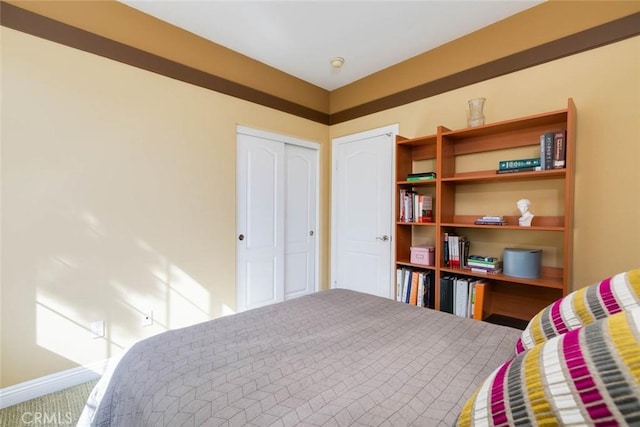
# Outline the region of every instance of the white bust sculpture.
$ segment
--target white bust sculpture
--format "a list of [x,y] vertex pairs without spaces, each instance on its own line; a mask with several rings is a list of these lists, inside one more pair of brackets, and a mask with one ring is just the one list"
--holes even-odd
[[529,210],[531,202],[527,199],[522,199],[517,202],[518,209],[521,213],[521,217],[519,219],[519,226],[530,227],[532,220],[534,216]]

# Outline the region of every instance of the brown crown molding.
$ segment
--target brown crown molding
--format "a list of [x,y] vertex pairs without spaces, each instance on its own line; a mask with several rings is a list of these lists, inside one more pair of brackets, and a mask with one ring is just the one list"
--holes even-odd
[[111,59],[133,66],[241,99],[291,114],[323,124],[328,125],[329,121],[329,115],[287,100],[179,63],[57,21],[4,2],[0,2],[0,25],[70,47]]
[[640,13],[636,13],[599,26],[537,46],[509,56],[496,60],[387,96],[335,113],[330,114],[330,125],[336,124],[406,104],[476,83],[558,59],[629,38],[640,34]]
[[469,85],[629,38],[640,34],[640,12],[511,55],[368,102],[331,114],[327,114],[264,92],[162,57],[57,21],[4,2],[0,0],[0,25],[38,37],[101,56],[149,71],[271,108],[326,125],[333,125],[406,104]]

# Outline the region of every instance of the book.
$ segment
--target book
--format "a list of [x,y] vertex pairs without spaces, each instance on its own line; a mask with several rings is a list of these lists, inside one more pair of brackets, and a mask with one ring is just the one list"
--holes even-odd
[[450,264],[449,257],[448,239],[449,233],[444,232],[443,252],[443,263],[445,267],[449,267]]
[[469,255],[468,259],[470,260],[482,262],[493,263],[499,262],[501,260],[497,257],[486,256],[473,254]]
[[520,172],[525,172],[538,171],[542,170],[542,166],[533,166],[529,167],[515,168],[510,169],[496,170],[496,173],[499,174],[513,173]]
[[426,272],[420,272],[418,278],[417,304],[416,305],[420,307],[424,307],[425,306],[424,302],[425,292],[425,286]]
[[440,311],[441,311],[453,314],[453,281],[454,279],[450,276],[446,276],[440,278]]
[[475,283],[479,280],[474,278],[469,280],[468,297],[466,317],[471,318],[473,318],[473,313],[475,301]]
[[541,155],[541,159],[544,155],[544,170],[553,169],[553,152],[554,138],[555,132],[551,131],[544,134],[544,151]]
[[402,298],[402,302],[408,303],[409,301],[411,282],[411,277],[413,272],[410,270],[406,270],[404,277],[403,291]]
[[483,320],[484,316],[484,307],[485,297],[488,292],[488,283],[480,280],[475,283],[474,288],[474,300],[473,319],[478,320]]
[[426,179],[435,179],[437,173],[433,172],[424,172],[422,173],[411,173],[407,175],[407,181],[417,180]]
[[435,179],[435,176],[429,176],[425,177],[409,177],[405,180],[408,182],[422,181],[431,180]]
[[408,303],[412,305],[417,305],[418,288],[419,280],[420,273],[417,271],[413,271],[411,277],[411,282],[409,295],[409,299]]
[[469,257],[468,259],[467,257],[467,265],[471,266],[488,267],[496,267],[501,265],[501,261],[497,260],[490,260],[490,261],[474,259]]
[[545,135],[543,134],[539,136],[540,150],[540,164],[541,170],[544,170],[546,165],[544,153],[545,151]]
[[539,157],[537,158],[532,158],[511,160],[507,160],[499,161],[499,165],[498,170],[505,170],[519,168],[541,166],[541,161]]
[[455,279],[455,298],[454,315],[461,317],[467,317],[468,293],[468,279],[460,277]]
[[505,220],[503,216],[482,216],[484,217],[480,217],[475,220],[475,224],[480,225],[507,225],[507,221]]
[[559,169],[565,168],[566,160],[565,146],[566,142],[565,131],[558,131],[554,133],[554,145],[553,168]]
[[396,301],[402,301],[402,292],[404,280],[404,274],[406,270],[406,269],[402,268],[398,268],[396,274]]
[[425,307],[432,308],[430,309],[435,309],[435,294],[436,296],[435,287],[435,271],[429,271],[426,276],[426,280],[425,293],[426,291],[425,300]]
[[431,195],[420,195],[420,213],[419,222],[423,223],[428,222],[433,222],[433,201]]
[[501,272],[502,272],[502,268],[499,267],[495,268],[474,267],[473,267],[468,267],[471,272],[483,274],[497,274]]

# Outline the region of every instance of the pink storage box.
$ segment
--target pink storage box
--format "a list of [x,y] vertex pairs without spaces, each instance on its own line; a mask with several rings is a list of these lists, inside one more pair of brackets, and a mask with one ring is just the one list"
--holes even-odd
[[417,246],[410,247],[411,254],[410,258],[410,262],[414,264],[427,265],[434,265],[435,257],[434,246],[424,245]]

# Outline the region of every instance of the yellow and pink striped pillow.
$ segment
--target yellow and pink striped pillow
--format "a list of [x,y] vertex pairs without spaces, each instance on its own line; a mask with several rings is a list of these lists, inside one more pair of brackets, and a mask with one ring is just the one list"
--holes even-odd
[[530,349],[506,362],[490,375],[465,405],[457,421],[458,427],[483,426],[539,425],[640,425],[640,307],[614,314],[585,326],[562,334]]
[[516,344],[516,355],[521,353],[553,338],[614,314],[640,306],[640,268],[616,275],[581,289],[577,290],[558,300],[539,312],[529,323]]

